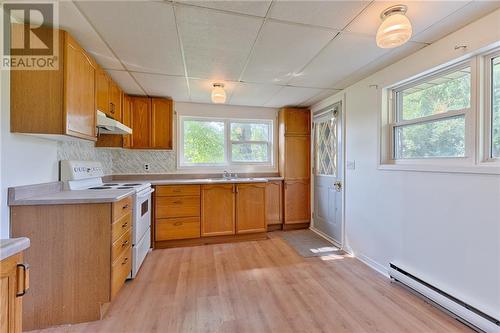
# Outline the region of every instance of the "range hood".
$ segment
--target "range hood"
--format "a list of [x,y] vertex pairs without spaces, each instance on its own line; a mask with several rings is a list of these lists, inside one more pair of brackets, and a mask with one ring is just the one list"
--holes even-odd
[[132,134],[132,129],[117,121],[113,119],[106,116],[106,114],[98,110],[97,111],[97,126],[99,134],[112,134],[121,135]]

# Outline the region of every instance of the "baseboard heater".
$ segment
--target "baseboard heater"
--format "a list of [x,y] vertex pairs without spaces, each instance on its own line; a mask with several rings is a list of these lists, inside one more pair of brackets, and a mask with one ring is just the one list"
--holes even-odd
[[490,333],[500,333],[500,320],[493,317],[479,310],[449,294],[437,288],[395,265],[390,262],[389,274],[391,278],[418,293],[444,309],[458,319],[474,329]]

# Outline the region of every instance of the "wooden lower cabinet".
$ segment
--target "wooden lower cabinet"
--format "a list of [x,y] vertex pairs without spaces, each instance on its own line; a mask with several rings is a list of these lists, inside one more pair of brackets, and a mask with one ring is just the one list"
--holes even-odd
[[185,239],[200,238],[200,217],[179,217],[181,218],[176,218],[158,219],[156,222],[156,240],[161,241],[170,240]]
[[254,183],[250,184],[236,184],[236,234],[263,232],[267,231],[266,220],[265,205],[266,183]]
[[310,223],[310,184],[309,180],[284,180],[284,224]]
[[0,262],[0,333],[17,333],[22,331],[22,296],[27,288],[28,272],[25,268],[27,267],[23,262],[23,253],[19,253],[6,258]]
[[282,181],[278,180],[279,181],[271,181],[266,184],[266,204],[265,208],[266,214],[266,221],[267,225],[278,225],[283,223],[282,216],[283,205],[282,204]]
[[23,297],[23,330],[40,329],[63,324],[73,324],[101,319],[109,305],[125,282],[131,271],[132,252],[131,247],[132,217],[131,197],[113,203],[21,206],[11,206],[11,232],[13,237],[29,237],[31,246],[25,252],[25,258],[30,264],[31,283],[29,292]]
[[217,185],[202,185],[201,194],[201,236],[207,236],[230,235],[235,234],[235,197],[234,199],[235,188],[235,184],[219,184]]

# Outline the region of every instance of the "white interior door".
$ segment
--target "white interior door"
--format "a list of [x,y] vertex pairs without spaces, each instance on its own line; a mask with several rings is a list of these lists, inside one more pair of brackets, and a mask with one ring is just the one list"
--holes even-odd
[[335,241],[342,246],[343,225],[342,224],[342,185],[343,163],[341,125],[342,124],[341,117],[341,101],[313,118],[313,155],[314,160],[313,173],[314,200],[313,205],[314,209],[313,214],[313,227]]

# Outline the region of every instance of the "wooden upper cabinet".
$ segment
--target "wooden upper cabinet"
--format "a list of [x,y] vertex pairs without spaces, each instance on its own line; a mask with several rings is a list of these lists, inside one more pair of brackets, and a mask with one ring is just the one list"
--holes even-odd
[[121,122],[122,120],[122,92],[118,85],[114,82],[115,81],[110,80],[110,97],[109,104],[110,104],[109,108],[110,116],[114,119]]
[[94,85],[96,64],[68,33],[67,33],[65,47],[65,101],[67,133],[77,136],[92,138],[95,137],[96,127],[95,98],[95,83]]
[[281,110],[283,115],[284,127],[285,135],[310,135],[310,113],[308,109],[296,108],[285,108]]
[[108,75],[103,69],[99,68],[96,72],[95,80],[96,94],[96,109],[110,116],[110,102],[109,104],[110,98],[110,81]]
[[308,179],[310,172],[310,140],[309,136],[285,136],[284,154],[285,162],[283,168],[283,176],[287,179]]
[[266,221],[267,225],[282,224],[282,181],[271,181],[266,184],[266,196],[265,194],[266,202],[265,210],[266,212]]
[[132,137],[131,144],[132,148],[137,148],[142,149],[151,147],[151,99],[147,97],[132,97],[131,106],[131,113]]
[[172,100],[159,98],[152,98],[152,118],[151,122],[152,126],[151,138],[152,144],[152,148],[161,149],[173,149],[172,140],[172,125],[173,119]]
[[[95,62],[66,31],[59,30],[58,37],[59,41],[58,70],[21,70],[11,71],[10,77],[11,81],[10,87],[11,91],[11,132],[27,133],[45,135],[67,135],[96,141],[95,84],[95,73],[97,66]],[[49,28],[39,28],[43,30],[53,30]]]
[[[132,101],[130,97],[128,95],[122,94],[122,123],[126,126],[132,128],[131,117],[131,105]],[[125,135],[123,136],[123,140],[122,147],[125,148],[130,148],[131,146],[131,135]]]
[[236,184],[236,234],[248,233],[263,232],[267,231],[265,208],[265,191],[266,185],[263,183],[251,183],[247,184]]
[[233,184],[220,184],[216,185],[202,185],[201,190],[201,236],[231,235],[235,233],[235,212],[234,193],[235,189]]

